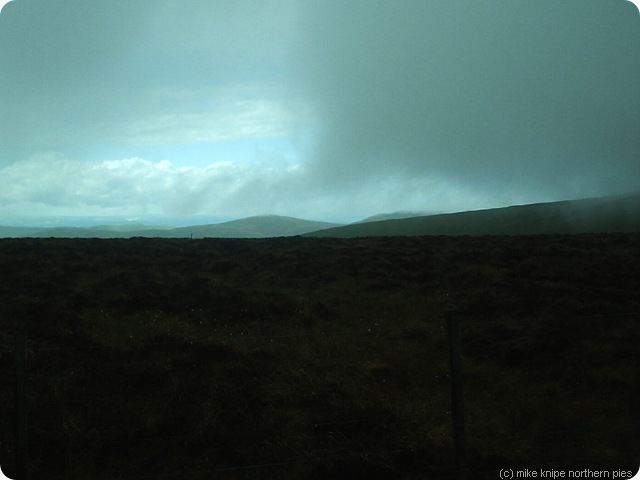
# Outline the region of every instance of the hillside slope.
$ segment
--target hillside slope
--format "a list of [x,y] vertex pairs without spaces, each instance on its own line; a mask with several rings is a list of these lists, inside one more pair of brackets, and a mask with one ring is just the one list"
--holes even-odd
[[313,221],[291,217],[272,215],[260,215],[216,224],[182,227],[169,230],[153,230],[138,232],[139,236],[174,238],[188,237],[199,238],[262,238],[298,235],[319,229],[330,228],[339,225],[334,223]]
[[305,236],[350,238],[351,237],[387,236],[446,235],[513,235],[636,232],[640,231],[640,194],[615,197],[607,197],[526,205],[492,209],[426,216],[355,224],[312,232]]

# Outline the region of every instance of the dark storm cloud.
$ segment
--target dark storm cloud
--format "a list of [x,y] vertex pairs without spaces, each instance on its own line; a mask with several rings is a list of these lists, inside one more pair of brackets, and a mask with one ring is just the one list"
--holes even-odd
[[640,99],[637,81],[640,76],[640,22],[632,4],[622,1],[586,0],[500,0],[481,2],[424,0],[348,2],[336,1],[308,2],[298,50],[298,80],[318,113],[318,141],[312,164],[323,185],[340,188],[390,175],[435,177],[485,193],[501,189],[555,196],[608,193],[640,188]]

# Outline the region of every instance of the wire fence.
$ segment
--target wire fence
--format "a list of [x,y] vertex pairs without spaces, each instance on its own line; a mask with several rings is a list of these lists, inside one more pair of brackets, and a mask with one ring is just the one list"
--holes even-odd
[[[109,472],[104,478],[136,479],[169,478],[352,478],[363,474],[371,478],[460,478],[469,473],[474,478],[497,478],[509,459],[540,468],[627,468],[631,465],[595,465],[591,456],[595,437],[602,437],[603,458],[639,462],[627,454],[638,442],[621,451],[620,445],[635,437],[640,418],[626,405],[615,405],[625,394],[626,383],[615,388],[616,376],[585,402],[577,402],[593,385],[576,373],[580,365],[560,365],[543,380],[527,378],[533,370],[505,369],[502,378],[488,378],[485,364],[531,353],[529,344],[521,351],[506,351],[519,342],[491,349],[474,337],[482,327],[464,320],[462,327],[462,358],[466,443],[462,448],[474,455],[467,473],[455,469],[450,366],[447,362],[447,331],[443,325],[425,321],[424,329],[397,327],[272,334],[235,332],[201,338],[103,344],[48,345],[41,341],[30,341],[26,349],[26,403],[28,407],[29,472],[53,472],[49,478],[97,478],[77,470],[103,456],[109,460],[95,467]],[[640,335],[639,313],[581,316],[581,320],[605,322],[613,318],[630,322],[627,341],[636,343]],[[11,424],[4,421],[2,442],[6,455],[18,455],[19,441],[12,441]],[[166,451],[167,466],[157,465],[135,452],[141,444],[145,451]],[[100,354],[100,371],[87,371],[82,361],[89,354]],[[5,367],[18,352],[4,341],[0,354]],[[523,407],[532,397],[550,410],[529,412]],[[416,345],[428,337],[431,351],[415,359]],[[349,362],[359,357],[357,365],[341,363],[340,350],[353,349]],[[575,386],[575,394],[567,395],[564,388],[571,380],[590,384]],[[553,448],[569,443],[577,445],[570,456]],[[262,366],[282,362],[280,372],[265,372]],[[639,373],[638,357],[633,358],[632,369],[619,374]],[[615,423],[608,433],[601,430],[603,419]],[[143,362],[148,371],[137,365],[127,373],[127,362]],[[229,388],[234,373],[246,375]],[[511,450],[496,454],[496,442]],[[110,398],[114,403],[96,402],[95,398]],[[187,465],[189,452],[194,452],[193,465]],[[271,420],[260,417],[271,414],[282,416]],[[297,416],[282,415],[289,407]],[[243,394],[258,402],[253,412],[251,402]],[[193,418],[191,409],[207,418]],[[620,438],[611,445],[612,431]],[[75,457],[86,458],[78,467]],[[584,443],[584,456],[580,456],[580,443]],[[229,428],[238,421],[237,433]],[[47,377],[55,367],[56,378]],[[174,450],[184,457],[172,458]],[[108,405],[113,411],[98,411]]]

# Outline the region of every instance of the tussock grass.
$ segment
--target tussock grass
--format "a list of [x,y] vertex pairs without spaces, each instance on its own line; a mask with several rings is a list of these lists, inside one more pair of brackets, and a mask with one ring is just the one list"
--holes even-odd
[[189,474],[178,478],[281,479],[304,478],[435,478],[453,474],[449,370],[444,315],[455,314],[461,321],[469,460],[473,478],[496,478],[495,469],[548,464],[605,468],[634,468],[640,446],[637,436],[640,366],[637,355],[640,278],[640,238],[636,234],[520,237],[437,237],[338,239],[292,238],[256,240],[206,240],[146,239],[114,240],[23,239],[0,240],[0,366],[0,463],[11,477],[13,455],[11,331],[26,331],[29,338],[29,415],[30,473],[33,478],[113,478]]

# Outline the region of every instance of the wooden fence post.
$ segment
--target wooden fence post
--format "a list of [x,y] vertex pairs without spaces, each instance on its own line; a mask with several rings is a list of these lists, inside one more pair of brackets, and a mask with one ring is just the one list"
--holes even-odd
[[446,314],[447,325],[449,340],[449,345],[451,376],[451,407],[453,423],[456,470],[456,476],[458,480],[465,480],[467,467],[466,462],[465,428],[464,417],[463,385],[462,382],[459,343],[459,325],[457,319],[451,314]]
[[16,480],[27,480],[27,397],[26,393],[27,370],[26,366],[27,358],[27,337],[25,333],[15,333],[15,340],[16,385],[16,393],[15,397],[16,407],[16,445],[15,450]]

